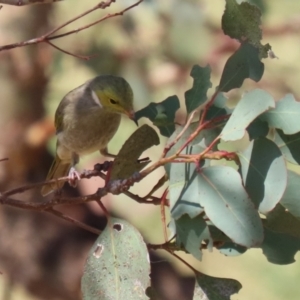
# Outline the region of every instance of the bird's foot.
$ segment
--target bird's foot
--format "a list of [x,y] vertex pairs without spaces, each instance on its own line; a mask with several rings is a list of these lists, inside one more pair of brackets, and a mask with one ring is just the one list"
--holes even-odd
[[72,168],[70,169],[68,177],[69,177],[69,181],[68,181],[70,185],[70,186],[75,187],[77,186],[77,182],[81,179],[80,175],[76,170],[74,167],[70,167]]

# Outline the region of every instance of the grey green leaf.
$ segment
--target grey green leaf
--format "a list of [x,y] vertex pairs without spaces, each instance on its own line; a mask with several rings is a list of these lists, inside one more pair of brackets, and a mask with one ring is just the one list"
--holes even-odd
[[258,213],[242,184],[242,181],[239,173],[230,167],[216,166],[208,167],[202,169],[198,177],[198,195],[200,204],[204,209],[207,216],[214,225],[221,230],[235,243],[247,247],[251,247],[260,244],[263,239],[263,233],[262,224]]
[[290,170],[288,170],[288,175],[287,186],[283,196],[280,202],[292,215],[300,219],[300,194],[299,190],[300,176],[299,174]]
[[238,103],[233,112],[230,118],[221,133],[221,138],[225,141],[232,141],[241,139],[244,135],[250,123],[254,120],[260,115],[264,112],[273,107],[275,107],[275,103],[271,95],[264,91],[259,89],[257,89],[250,92],[246,93]]
[[130,300],[143,299],[149,299],[145,294],[145,290],[150,284],[150,265],[147,248],[140,233],[130,224],[122,219],[110,218],[105,229],[97,239],[90,251],[87,259],[81,283],[81,287],[84,300],[92,300],[126,299]]
[[282,197],[287,185],[287,171],[285,161],[277,145],[271,141],[265,138],[260,138],[251,142],[245,151],[238,153],[241,164],[241,172],[245,188],[256,207],[258,208],[261,213],[266,213],[272,210],[280,200]]
[[281,151],[287,161],[291,162],[291,163],[299,165],[300,163],[300,150],[299,152],[300,146],[300,132],[297,133],[292,135],[288,135],[284,134],[282,130],[276,128],[274,137],[274,141],[277,145]]
[[288,94],[277,102],[275,108],[268,111],[261,116],[262,120],[267,121],[270,127],[281,129],[285,134],[295,134],[300,131],[300,121],[299,123],[300,115],[300,102],[296,101],[293,95]]
[[176,228],[176,244],[183,247],[197,259],[201,261],[202,257],[201,244],[203,240],[209,241],[211,248],[212,246],[212,241],[208,227],[202,216],[198,216],[194,218],[191,218],[186,214],[175,220]]

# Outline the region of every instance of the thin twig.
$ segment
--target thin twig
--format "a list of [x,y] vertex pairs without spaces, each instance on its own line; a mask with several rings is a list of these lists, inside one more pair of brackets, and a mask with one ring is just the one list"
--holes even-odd
[[[5,50],[14,49],[12,48],[22,47],[35,44],[46,42],[50,40],[61,38],[68,35],[87,29],[107,19],[122,15],[129,10],[140,4],[144,0],[140,0],[128,7],[119,12],[111,14],[108,14],[100,19],[85,26],[77,28],[77,29],[69,31],[65,33],[53,36],[54,33],[75,21],[98,9],[104,9],[112,4],[116,0],[109,0],[105,2],[101,2],[92,8],[79,15],[64,23],[58,26],[47,33],[39,37],[24,41],[5,45],[0,47],[0,52]],[[64,53],[69,54],[67,51],[63,51]],[[56,48],[61,51],[63,49]]]
[[72,53],[65,50],[55,45],[49,41],[47,39],[46,43],[50,45],[54,48],[62,52],[71,56],[73,56],[80,59],[85,60],[89,60],[93,57],[97,56],[100,54],[96,54],[89,56],[85,56]]
[[98,235],[101,234],[101,230],[97,229],[83,223],[68,216],[52,208],[44,211],[46,212],[53,215],[65,220],[83,229],[96,234]]
[[[81,31],[89,28],[107,19],[119,16],[121,16],[126,12],[134,7],[138,6],[140,3],[144,1],[145,0],[140,0],[123,10],[119,12],[111,14],[108,14],[100,19],[89,24],[85,26],[77,28],[77,29],[69,31],[65,33],[49,37],[48,40],[51,40],[61,38],[67,36],[71,34],[77,33]],[[1,47],[0,49],[1,51]]]
[[219,93],[219,92],[217,89],[209,101],[205,106],[200,119],[199,124],[200,125],[204,123],[205,121],[206,115],[208,111],[208,110],[212,105],[214,101]]
[[161,198],[161,207],[160,205],[161,211],[161,215],[163,227],[163,230],[165,242],[167,242],[167,227],[166,222],[165,209],[165,205],[169,206],[169,203],[165,203],[170,201],[167,200],[168,188],[166,188]]
[[180,148],[181,149],[177,150],[176,155],[177,157],[187,146],[187,145],[191,143],[198,135],[201,131],[202,130],[207,127],[207,125],[211,123],[211,119],[210,121],[207,121],[197,127],[197,128],[189,137],[186,141]]
[[165,157],[166,155],[170,150],[179,140],[186,131],[191,123],[194,117],[197,110],[194,110],[191,114],[184,127],[181,131],[171,143],[165,147],[163,153],[162,157]]
[[[34,4],[40,3],[38,4],[50,3],[55,2],[62,1],[64,0],[0,0],[0,4],[1,3],[9,5],[18,6],[22,6]],[[1,5],[0,7],[1,9]]]

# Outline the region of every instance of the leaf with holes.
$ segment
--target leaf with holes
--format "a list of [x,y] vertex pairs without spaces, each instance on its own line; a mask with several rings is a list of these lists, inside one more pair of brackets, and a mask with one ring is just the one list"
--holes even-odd
[[264,112],[273,107],[275,107],[275,103],[271,95],[264,91],[259,89],[257,89],[250,92],[246,93],[238,103],[233,112],[230,118],[221,133],[221,138],[225,141],[233,141],[241,139],[244,135],[249,125],[260,115]]
[[259,138],[259,139],[252,141],[245,151],[238,153],[241,164],[241,173],[245,187],[249,195],[256,207],[258,207],[260,212],[265,214],[273,209],[282,197],[287,185],[287,171],[285,161],[280,151],[275,143],[265,138]]
[[212,167],[207,167],[202,169],[198,177],[198,195],[200,204],[204,209],[207,216],[214,225],[221,230],[234,242],[249,248],[261,243],[263,239],[263,230],[261,221],[258,213],[255,209],[253,204],[242,184],[241,178],[238,172],[230,167],[214,166]]
[[104,299],[149,299],[145,294],[145,290],[150,284],[150,265],[147,248],[140,233],[130,224],[122,219],[110,218],[105,229],[97,239],[90,251],[87,259],[81,283],[81,287],[84,300]]

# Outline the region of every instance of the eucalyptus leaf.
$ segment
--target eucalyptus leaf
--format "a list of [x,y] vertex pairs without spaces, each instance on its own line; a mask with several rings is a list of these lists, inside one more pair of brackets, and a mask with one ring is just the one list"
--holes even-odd
[[264,91],[259,89],[257,89],[250,92],[246,93],[238,103],[233,112],[230,118],[221,133],[221,138],[225,141],[232,141],[241,139],[244,135],[249,125],[260,115],[264,112],[275,106],[275,103],[271,95]]
[[245,187],[250,197],[260,212],[265,214],[273,209],[282,197],[287,185],[287,171],[285,161],[279,149],[275,143],[265,138],[260,138],[251,142],[245,151],[241,152],[237,152],[241,163],[241,173]]
[[212,241],[208,227],[202,216],[198,216],[194,218],[190,218],[189,216],[185,214],[175,221],[176,227],[176,244],[181,245],[198,260],[202,260],[201,244],[203,240],[209,241],[210,245],[209,247],[212,248]]
[[135,131],[128,139],[124,144],[118,154],[114,161],[112,168],[110,172],[110,180],[122,179],[126,179],[133,175],[136,172],[138,172],[146,166],[150,161],[139,163],[138,160],[142,153],[146,150],[155,145],[159,145],[159,138],[155,130],[148,125],[144,124]]
[[262,224],[258,213],[242,184],[242,181],[239,173],[230,167],[216,166],[211,167],[202,168],[202,169],[198,177],[198,195],[200,204],[204,209],[207,216],[214,225],[221,230],[235,243],[249,248],[261,243],[263,239],[263,233]]
[[81,285],[82,292],[84,300],[92,300],[126,299],[130,300],[143,299],[149,299],[145,294],[145,290],[150,284],[150,265],[147,248],[140,233],[130,224],[123,220],[115,218],[110,218],[105,229],[96,240],[89,253],[84,270]]
[[274,141],[280,149],[286,160],[294,164],[300,165],[300,150],[299,152],[300,146],[300,132],[297,133],[292,135],[288,135],[284,134],[282,130],[276,128],[274,137]]
[[291,214],[299,219],[300,219],[300,195],[299,191],[300,175],[297,173],[290,170],[288,170],[288,175],[287,186],[283,196],[280,202]]
[[169,187],[170,205],[171,216],[175,219],[179,219],[182,215],[187,214],[192,218],[193,218],[202,213],[203,209],[199,203],[198,186],[198,181],[197,179],[198,173],[194,164],[172,163],[170,170],[170,183]]
[[300,249],[300,239],[292,236],[281,233],[277,233],[272,231],[267,228],[266,227],[264,233],[265,237],[261,247],[264,254],[267,258],[269,262],[276,264],[282,265],[286,265],[295,262],[294,256]]
[[227,61],[224,68],[219,85],[219,91],[227,92],[235,88],[240,88],[242,85],[245,79],[249,78],[257,82],[261,79],[264,72],[264,64],[260,61],[259,56],[259,51],[253,46],[247,43],[243,43],[240,47]]
[[256,139],[260,137],[266,137],[269,131],[269,127],[267,122],[263,121],[259,118],[257,118],[252,122],[251,122],[249,126],[246,129],[249,135],[249,139],[252,140]]
[[196,271],[196,280],[195,293],[200,296],[202,290],[203,292],[202,298],[195,298],[193,299],[224,300],[230,300],[231,295],[238,293],[242,287],[241,283],[233,279],[213,277]]
[[222,246],[218,247],[219,252],[226,256],[238,256],[246,252],[247,250],[247,248],[236,244],[231,242],[225,242]]
[[243,2],[239,4],[234,0],[226,0],[226,4],[224,13],[222,17],[222,28],[225,34],[231,37],[231,38],[239,40],[242,44],[246,40],[252,45],[259,50],[260,54],[260,58],[264,58],[268,57],[268,52],[271,48],[269,44],[265,45],[261,44],[262,35],[261,22],[261,12],[258,7],[247,2]]
[[300,130],[300,121],[299,123],[300,115],[300,102],[296,101],[293,95],[288,94],[277,102],[275,108],[268,111],[261,116],[262,120],[267,121],[270,127],[278,128],[282,130],[284,134],[289,134],[289,135],[298,133]]
[[207,99],[207,91],[212,85],[210,81],[210,76],[211,70],[209,66],[203,67],[197,66],[199,65],[194,65],[190,74],[193,78],[194,79],[193,86],[192,88],[185,92],[185,102],[188,115],[190,113],[201,105],[204,104]]
[[180,105],[178,97],[174,95],[169,97],[163,101],[159,103],[151,103],[146,107],[140,110],[135,113],[135,119],[138,120],[143,117],[146,117],[152,121],[154,125],[159,128],[161,134],[165,136],[170,137],[175,130],[175,112],[179,109]]
[[298,219],[294,216],[286,209],[279,203],[276,206],[272,211],[267,214],[267,218],[264,226],[273,231],[290,235],[295,237],[300,238],[300,219]]

